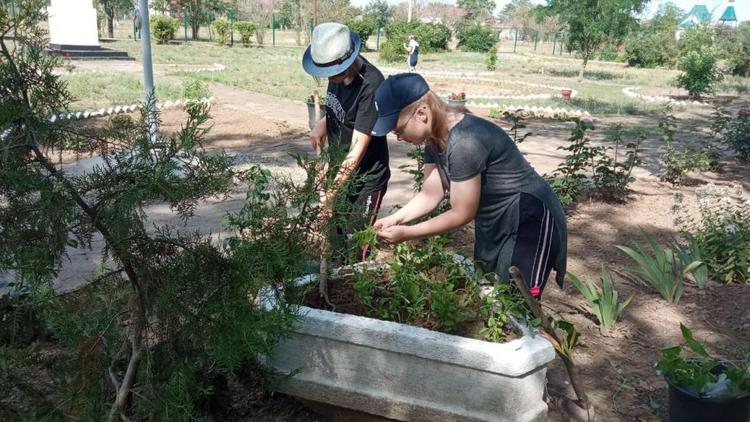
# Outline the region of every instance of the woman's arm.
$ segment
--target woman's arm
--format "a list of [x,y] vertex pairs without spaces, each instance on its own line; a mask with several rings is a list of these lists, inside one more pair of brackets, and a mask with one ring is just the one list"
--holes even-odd
[[425,164],[423,171],[423,184],[420,190],[407,204],[391,215],[378,220],[374,225],[379,229],[384,229],[390,226],[407,223],[417,219],[427,214],[438,206],[444,196],[444,193],[439,173],[435,164]]
[[412,239],[419,239],[449,232],[454,230],[466,224],[475,218],[479,205],[481,189],[481,176],[478,174],[470,179],[460,182],[452,182],[450,198],[451,209],[433,218],[413,226],[396,225],[380,231],[378,236],[391,243],[396,243]]

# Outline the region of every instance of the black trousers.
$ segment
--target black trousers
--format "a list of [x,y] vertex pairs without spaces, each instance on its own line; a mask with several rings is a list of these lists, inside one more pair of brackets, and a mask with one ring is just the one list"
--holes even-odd
[[518,267],[528,285],[532,296],[539,299],[545,286],[553,265],[560,251],[560,236],[551,213],[541,201],[531,194],[521,193],[519,204],[519,220],[516,241],[511,261],[512,265]]

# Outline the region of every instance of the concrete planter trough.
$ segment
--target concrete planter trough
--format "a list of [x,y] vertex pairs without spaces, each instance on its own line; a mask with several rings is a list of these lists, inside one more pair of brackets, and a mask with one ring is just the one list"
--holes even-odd
[[[267,359],[267,365],[275,371],[295,374],[280,385],[279,391],[299,398],[346,408],[401,421],[508,421],[518,422],[546,420],[547,406],[543,399],[547,363],[555,357],[554,348],[541,336],[528,334],[506,343],[493,343],[441,333],[398,323],[304,307],[300,308],[299,321],[291,336],[276,347],[274,354]],[[274,306],[275,296],[270,291],[261,296],[264,306]],[[301,284],[317,282],[315,275],[297,280]]]

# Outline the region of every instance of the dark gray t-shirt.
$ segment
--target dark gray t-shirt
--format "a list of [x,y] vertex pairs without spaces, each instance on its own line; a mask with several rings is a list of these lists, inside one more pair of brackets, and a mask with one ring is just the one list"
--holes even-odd
[[539,199],[550,211],[554,218],[561,245],[561,252],[554,265],[557,283],[562,285],[566,270],[566,244],[567,236],[564,211],[557,197],[545,180],[534,170],[502,128],[487,120],[468,114],[450,130],[445,153],[440,153],[431,143],[425,147],[424,162],[436,164],[445,190],[450,190],[450,181],[459,182],[481,175],[480,203],[475,219],[475,261],[487,271],[495,271],[501,278],[509,280],[509,269],[514,248],[520,213],[519,205],[520,193],[527,193]]

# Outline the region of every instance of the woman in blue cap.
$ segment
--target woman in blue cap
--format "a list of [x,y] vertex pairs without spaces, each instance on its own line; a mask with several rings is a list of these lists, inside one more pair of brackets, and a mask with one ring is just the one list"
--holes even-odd
[[[325,109],[325,115],[319,120],[310,133],[310,139],[314,149],[323,150],[327,142],[334,181],[328,191],[321,193],[321,198],[329,214],[333,214],[335,223],[332,243],[346,261],[352,258],[349,252],[353,247],[345,245],[354,233],[374,223],[390,177],[388,149],[385,136],[373,136],[371,132],[378,117],[374,99],[376,90],[384,78],[380,71],[359,54],[361,43],[359,35],[344,25],[337,23],[323,23],[314,28],[310,45],[303,55],[303,67],[307,73],[317,78],[328,78]],[[363,260],[368,252],[366,248],[357,252],[355,261]],[[333,203],[346,203],[345,209],[333,209]],[[337,199],[340,194],[347,197]]]
[[[379,117],[372,133],[379,135],[393,131],[398,139],[417,145],[425,144],[423,185],[419,193],[400,210],[374,224],[381,238],[392,243],[432,236],[452,231],[475,220],[475,262],[486,271],[493,271],[503,280],[510,281],[509,268],[514,265],[520,269],[534,297],[539,298],[552,269],[556,269],[556,280],[562,286],[566,270],[566,248],[567,240],[565,216],[559,200],[549,185],[529,164],[503,129],[491,122],[471,114],[464,106],[447,106],[429,87],[421,75],[410,73],[392,76],[382,83],[375,96]],[[406,225],[426,215],[439,205],[445,192],[449,192],[451,209],[421,223]]]

